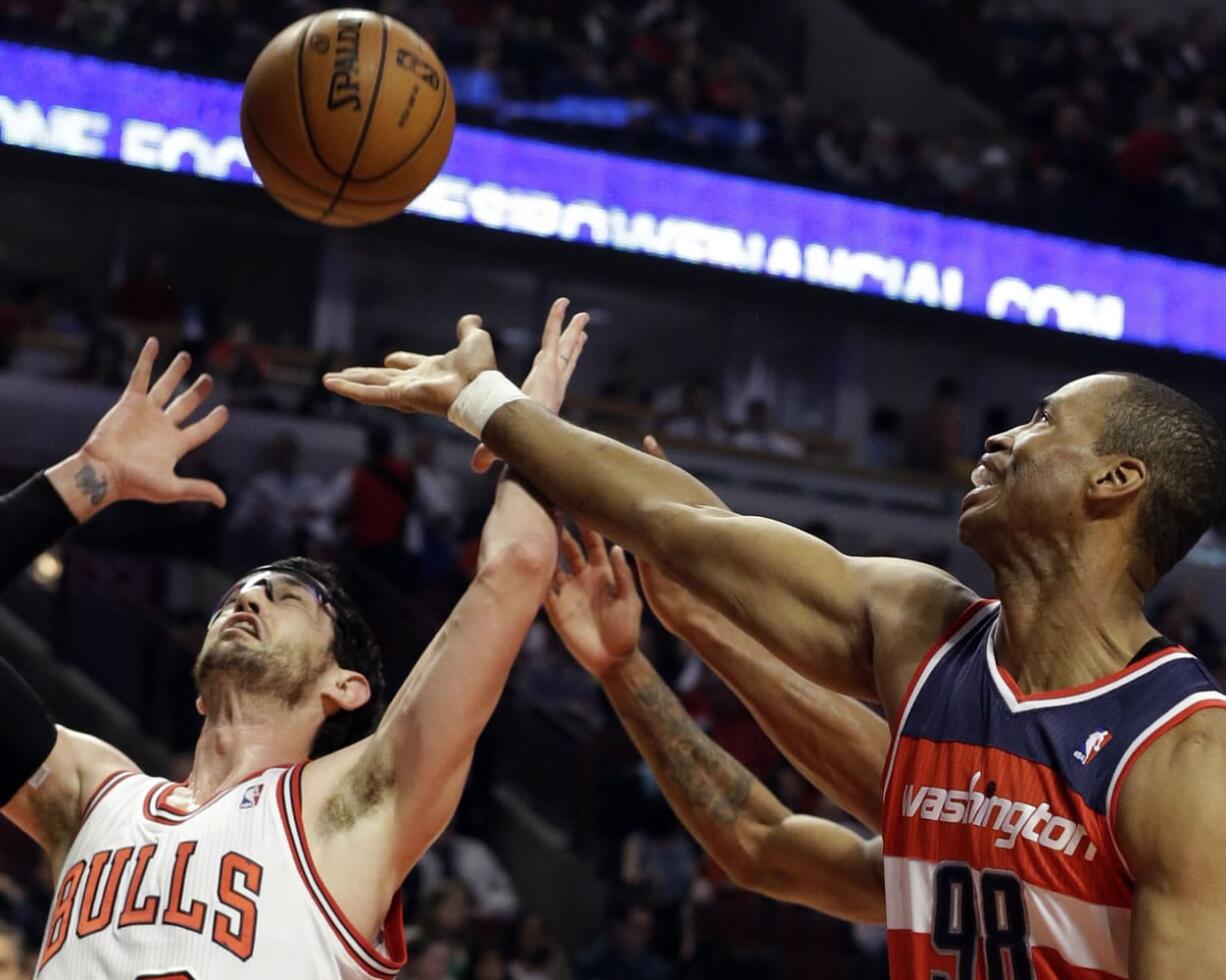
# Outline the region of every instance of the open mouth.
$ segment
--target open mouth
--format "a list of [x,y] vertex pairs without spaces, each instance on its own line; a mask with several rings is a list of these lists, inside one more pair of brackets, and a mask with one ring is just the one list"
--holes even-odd
[[258,639],[260,635],[258,622],[252,614],[240,613],[231,616],[221,630],[223,634],[232,630],[242,631]]

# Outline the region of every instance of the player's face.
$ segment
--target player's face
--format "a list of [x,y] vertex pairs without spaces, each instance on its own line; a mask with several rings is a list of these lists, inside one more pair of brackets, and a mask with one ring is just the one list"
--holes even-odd
[[309,581],[290,574],[260,570],[237,582],[224,596],[212,618],[195,669],[197,685],[202,692],[214,681],[241,684],[244,690],[275,696],[292,705],[301,701],[324,671],[335,662],[331,651],[334,626],[326,596]]
[[1102,461],[1094,449],[1107,408],[1127,380],[1113,375],[1093,375],[1070,383],[1042,400],[1029,421],[987,439],[986,452],[972,474],[972,488],[963,499],[958,536],[991,564],[996,557],[1005,557],[1020,539],[1059,541],[1086,522],[1086,492],[1093,474]]

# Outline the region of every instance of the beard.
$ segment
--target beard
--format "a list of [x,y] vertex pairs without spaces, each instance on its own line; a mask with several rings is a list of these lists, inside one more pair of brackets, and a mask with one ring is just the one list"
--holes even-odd
[[266,648],[255,636],[236,630],[226,632],[202,648],[193,667],[193,675],[198,693],[206,704],[218,704],[224,692],[239,691],[254,697],[275,700],[291,708],[303,703],[314,683],[327,668],[326,660],[315,661],[301,652],[275,645]]

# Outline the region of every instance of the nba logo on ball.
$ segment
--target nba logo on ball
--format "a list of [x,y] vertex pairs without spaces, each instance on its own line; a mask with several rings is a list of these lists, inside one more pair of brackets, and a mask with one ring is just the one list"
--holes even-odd
[[257,784],[246,789],[240,803],[240,809],[246,809],[251,808],[257,805],[262,794],[263,784]]

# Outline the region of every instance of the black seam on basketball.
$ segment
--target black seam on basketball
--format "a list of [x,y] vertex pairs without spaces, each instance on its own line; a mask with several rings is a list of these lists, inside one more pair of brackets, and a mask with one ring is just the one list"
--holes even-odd
[[258,143],[260,148],[268,157],[272,163],[295,182],[303,187],[316,193],[325,198],[331,198],[333,192],[322,189],[310,183],[286,166],[272,150],[262,136],[258,128],[251,119],[249,114],[246,114],[246,123],[251,134]]
[[389,27],[386,15],[379,15],[382,29],[382,43],[380,61],[372,94],[365,119],[350,164],[334,197],[328,207],[321,216],[321,220],[328,217],[341,199],[355,169],[369,132],[380,94],[388,46]]
[[323,157],[319,151],[313,136],[308,114],[304,86],[304,57],[306,40],[315,22],[323,14],[316,14],[308,20],[300,37],[298,47],[296,88],[298,92],[298,99],[301,124],[313,156],[326,172],[341,180],[343,175],[334,170]]
[[438,109],[430,127],[408,154],[388,170],[378,175],[364,178],[353,178],[351,182],[357,184],[373,183],[385,179],[410,162],[436,129],[446,107],[449,88],[449,80],[444,69],[439,68],[443,78],[444,86]]

